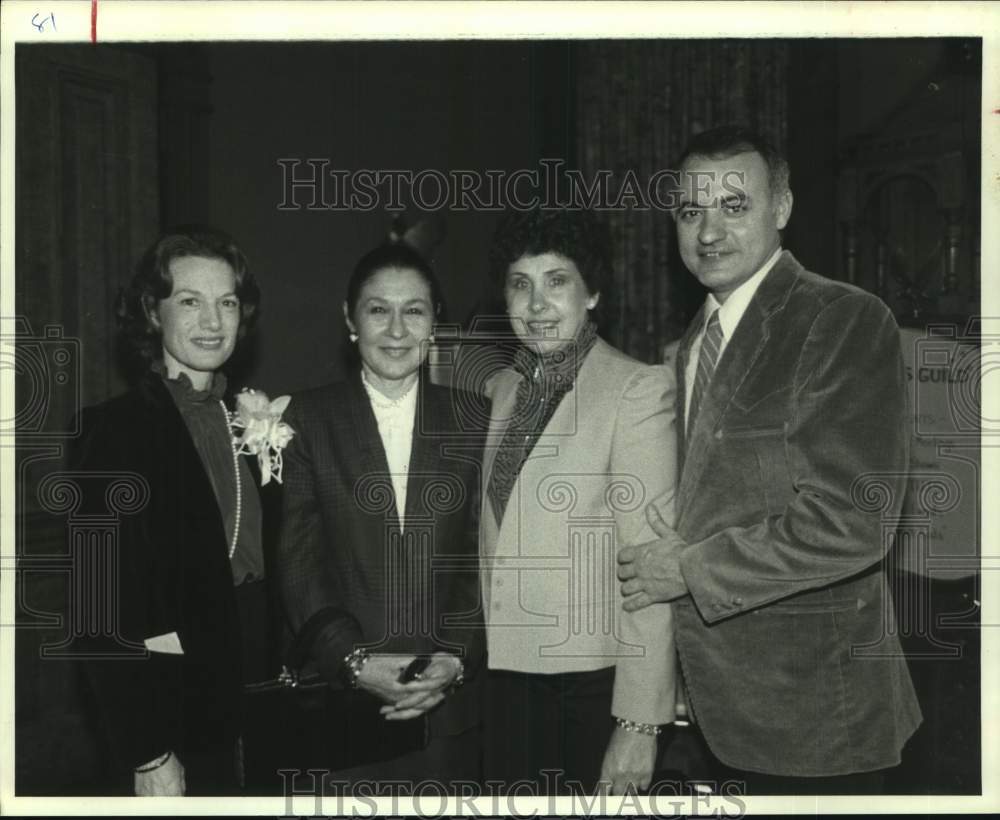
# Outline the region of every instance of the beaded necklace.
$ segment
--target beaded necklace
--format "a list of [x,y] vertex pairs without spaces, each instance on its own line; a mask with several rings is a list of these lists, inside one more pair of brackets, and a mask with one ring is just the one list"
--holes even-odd
[[417,386],[419,380],[414,380],[410,387],[400,396],[394,399],[390,399],[374,386],[368,378],[364,369],[362,368],[361,373],[362,379],[366,387],[372,404],[384,410],[397,409],[404,403]]
[[[231,560],[236,550],[241,520],[242,508],[242,493],[239,466],[239,452],[230,432],[231,448],[236,490],[236,499],[235,522],[228,555]],[[230,415],[223,401],[219,400],[225,418],[227,433],[230,428]]]

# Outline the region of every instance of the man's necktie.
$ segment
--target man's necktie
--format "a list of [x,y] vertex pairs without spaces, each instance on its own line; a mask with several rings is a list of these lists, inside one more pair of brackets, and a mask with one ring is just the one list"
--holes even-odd
[[719,310],[716,308],[709,320],[701,344],[697,370],[688,414],[688,418],[686,427],[688,431],[692,430],[704,392],[710,381],[718,360],[723,336],[721,325],[719,319]]

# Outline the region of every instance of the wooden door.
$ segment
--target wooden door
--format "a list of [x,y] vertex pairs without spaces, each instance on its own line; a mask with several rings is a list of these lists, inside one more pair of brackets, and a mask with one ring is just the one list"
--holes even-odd
[[76,664],[67,659],[41,657],[41,647],[60,643],[67,626],[58,616],[66,607],[70,565],[64,517],[43,509],[38,500],[39,481],[63,467],[64,450],[73,432],[71,420],[82,406],[100,402],[125,388],[115,364],[113,303],[119,286],[127,282],[136,259],[158,231],[157,62],[150,56],[113,46],[18,45],[16,53],[16,319],[6,318],[3,357],[16,362],[15,418],[3,420],[4,432],[16,434],[17,665],[16,670],[16,789],[18,794],[84,794],[93,789],[104,757],[88,722]]

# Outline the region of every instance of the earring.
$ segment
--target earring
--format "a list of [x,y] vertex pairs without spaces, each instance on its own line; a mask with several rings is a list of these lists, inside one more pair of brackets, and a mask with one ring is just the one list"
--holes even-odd
[[349,335],[350,340],[352,343],[356,343],[358,339],[359,338],[357,333],[351,332]]

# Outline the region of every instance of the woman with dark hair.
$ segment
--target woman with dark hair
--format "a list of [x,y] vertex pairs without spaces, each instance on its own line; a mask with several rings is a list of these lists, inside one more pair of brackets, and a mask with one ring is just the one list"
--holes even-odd
[[643,513],[650,502],[671,521],[676,455],[673,410],[673,380],[667,368],[642,365],[599,339],[593,315],[609,287],[608,239],[603,227],[589,211],[535,209],[508,213],[498,227],[490,255],[491,270],[504,293],[508,316],[521,345],[512,364],[487,382],[492,409],[485,459],[480,544],[488,658],[485,761],[487,779],[511,782],[533,781],[542,793],[591,792],[601,783],[615,793],[648,786],[654,769],[660,726],[674,719],[674,678],[670,607],[649,607],[641,613],[624,613],[617,596],[616,549],[655,537]]
[[288,419],[297,432],[285,458],[283,515],[278,564],[284,604],[298,644],[304,647],[329,686],[330,713],[339,716],[337,736],[330,736],[322,765],[335,770],[326,792],[365,780],[477,780],[480,749],[476,673],[483,653],[476,566],[476,504],[485,411],[473,397],[431,383],[424,366],[442,302],[433,270],[418,252],[401,243],[379,246],[359,260],[350,280],[342,312],[360,361],[346,381],[297,394]]
[[73,452],[74,469],[86,474],[87,504],[103,500],[101,477],[128,479],[145,502],[136,513],[121,516],[115,555],[118,585],[117,615],[114,634],[88,640],[85,662],[118,777],[131,774],[130,783],[119,787],[139,795],[221,794],[238,792],[237,751],[240,728],[240,697],[243,681],[265,678],[266,608],[260,501],[255,481],[233,440],[225,396],[226,380],[220,371],[256,320],[260,292],[241,252],[229,236],[209,227],[185,226],[165,234],[144,255],[129,289],[121,296],[118,312],[122,341],[133,362],[142,366],[131,391],[81,413],[82,434]]

